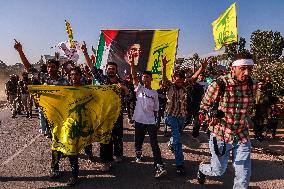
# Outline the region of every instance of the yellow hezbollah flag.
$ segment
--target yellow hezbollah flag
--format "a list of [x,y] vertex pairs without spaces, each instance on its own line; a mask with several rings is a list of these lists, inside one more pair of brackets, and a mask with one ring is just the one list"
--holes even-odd
[[217,19],[212,23],[213,29],[213,33],[214,39],[216,46],[215,45],[215,50],[218,50],[224,46],[238,41],[237,26],[237,20],[236,7],[236,3],[234,3]]
[[159,85],[159,81],[162,80],[162,56],[166,56],[168,61],[169,60],[171,61],[168,63],[166,68],[167,68],[166,72],[167,78],[171,78],[172,71],[175,60],[176,51],[177,45],[178,34],[179,30],[178,29],[175,29],[171,30],[155,30],[155,32],[153,38],[150,52],[149,56],[149,60],[147,66],[147,70],[151,70],[153,78],[152,87],[153,89],[157,89],[160,88]]
[[70,47],[73,48],[75,48],[75,45],[73,41],[73,34],[72,30],[71,25],[66,19],[65,21],[66,25],[66,29],[70,43]]
[[49,123],[52,135],[52,150],[60,151],[68,155],[76,155],[86,146],[94,142],[108,143],[110,139],[112,129],[120,113],[120,93],[118,88],[114,85],[86,86],[79,87],[63,86],[32,85],[27,88],[42,109],[42,110]]

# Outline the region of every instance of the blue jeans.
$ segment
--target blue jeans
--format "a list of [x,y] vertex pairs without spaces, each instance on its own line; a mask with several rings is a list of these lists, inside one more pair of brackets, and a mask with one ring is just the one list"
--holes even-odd
[[[240,143],[234,145],[227,143],[226,144],[226,151],[224,155],[220,157],[219,157],[215,154],[213,140],[213,135],[211,135],[210,138],[209,144],[211,155],[212,155],[210,164],[201,164],[199,168],[200,171],[204,174],[210,176],[219,176],[223,175],[226,170],[229,158],[230,158],[230,151],[232,151],[233,159],[233,165],[235,170],[234,189],[244,189],[248,188],[250,178],[251,174],[251,160],[250,156],[251,152],[251,142],[249,141],[245,143],[244,144]],[[223,147],[223,142],[217,139],[217,144],[219,148],[219,152],[221,152]]]
[[179,166],[184,164],[184,159],[181,140],[181,135],[180,133],[184,125],[185,119],[185,117],[178,117],[172,116],[169,114],[165,113],[165,124],[169,125],[171,128],[172,136],[170,140],[171,145],[172,144],[174,151],[176,166]]
[[47,122],[46,118],[45,118],[43,113],[40,107],[39,109],[39,113],[40,125],[40,129],[41,129],[43,133],[47,131],[48,131],[47,126]]

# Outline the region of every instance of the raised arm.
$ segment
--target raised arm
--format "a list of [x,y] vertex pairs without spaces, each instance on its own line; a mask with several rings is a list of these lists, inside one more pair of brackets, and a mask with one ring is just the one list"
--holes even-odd
[[31,66],[30,62],[29,62],[24,53],[22,47],[21,43],[19,42],[15,39],[14,40],[15,42],[14,47],[18,52],[20,56],[22,62],[27,70],[30,70]]
[[195,82],[200,74],[205,70],[211,58],[210,57],[208,58],[203,59],[203,62],[202,62],[200,67],[194,74],[191,78],[187,79],[187,83],[188,81],[193,82]]
[[128,59],[131,66],[131,72],[133,80],[133,84],[136,86],[137,86],[139,82],[137,76],[137,74],[134,62],[134,56],[132,56]]
[[91,59],[88,53],[85,41],[83,41],[83,45],[81,47],[83,53],[85,57],[85,59],[87,63],[87,64],[91,70],[93,68],[94,64],[93,64]]
[[170,60],[167,60],[165,55],[165,57],[164,57],[162,54],[162,79],[164,83],[169,81],[166,75],[166,66],[169,61],[170,63]]

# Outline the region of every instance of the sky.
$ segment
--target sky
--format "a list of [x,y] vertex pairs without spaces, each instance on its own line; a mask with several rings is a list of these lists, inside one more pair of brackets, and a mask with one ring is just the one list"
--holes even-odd
[[214,53],[214,43],[211,23],[221,15],[232,3],[237,2],[238,29],[239,37],[244,37],[247,42],[247,47],[249,47],[251,33],[257,29],[279,31],[284,36],[284,0],[239,0],[235,1],[231,0],[124,0],[20,0],[0,0],[0,59],[9,65],[20,62],[19,56],[13,47],[14,43],[14,38],[21,42],[25,53],[30,62],[34,63],[39,60],[41,55],[50,54],[54,54],[55,50],[50,48],[60,42],[68,40],[65,25],[65,19],[71,23],[74,39],[80,42],[85,41],[90,52],[92,45],[96,47],[101,29],[167,29],[176,28],[180,29],[178,42],[177,57],[188,57],[195,53],[204,56]]

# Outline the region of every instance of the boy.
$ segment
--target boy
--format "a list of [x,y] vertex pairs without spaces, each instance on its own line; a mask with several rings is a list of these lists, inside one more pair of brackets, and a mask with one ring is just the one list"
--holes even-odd
[[157,129],[155,120],[155,116],[159,109],[158,92],[151,89],[151,83],[153,79],[151,71],[144,71],[142,77],[143,86],[138,81],[134,61],[134,56],[132,56],[130,60],[131,69],[131,73],[133,78],[133,82],[135,89],[136,95],[136,99],[137,99],[133,117],[133,119],[135,122],[135,142],[136,162],[141,162],[142,148],[143,143],[146,133],[148,132],[150,138],[150,142],[153,154],[154,159],[154,163],[156,171],[155,178],[163,176],[166,174],[163,163],[160,150],[158,143],[157,136]]

